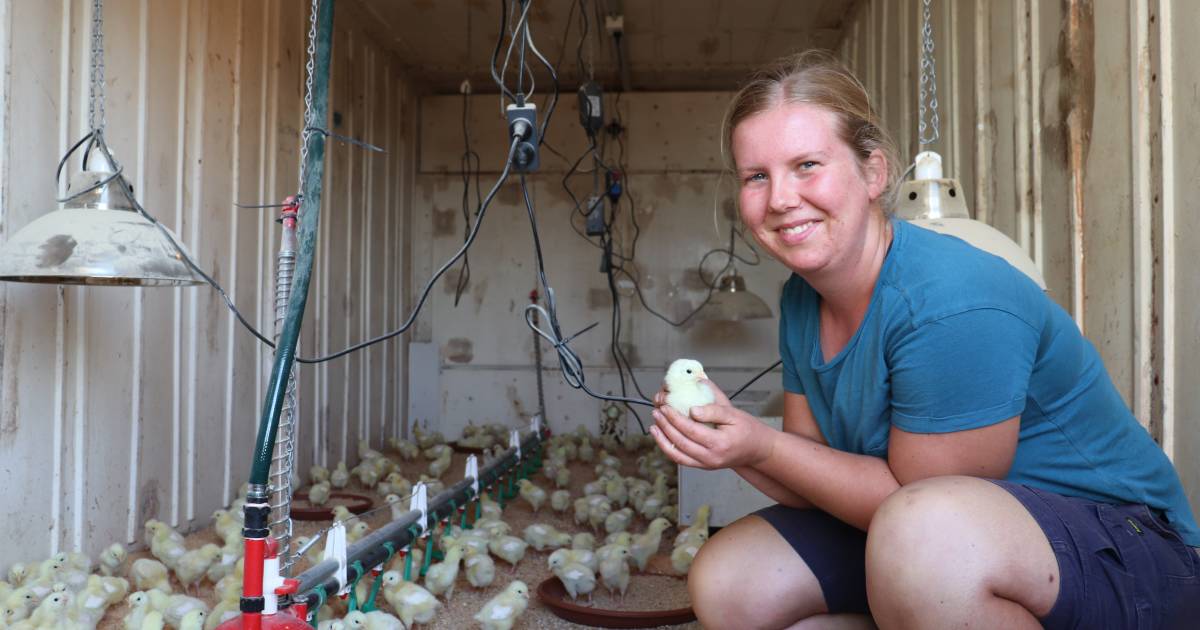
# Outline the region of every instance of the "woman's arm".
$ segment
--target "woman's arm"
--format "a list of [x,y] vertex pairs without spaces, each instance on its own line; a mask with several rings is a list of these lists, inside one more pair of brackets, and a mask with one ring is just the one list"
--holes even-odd
[[[823,444],[827,443],[808,405],[806,396],[789,392],[784,392],[784,407],[782,427],[784,432],[804,436]],[[764,494],[779,503],[790,507],[801,508],[812,507],[812,503],[776,480],[752,466],[733,467],[736,473]]]
[[805,508],[812,507],[812,503],[806,500],[777,481],[749,466],[732,467],[732,470],[765,495],[780,504],[795,508]]

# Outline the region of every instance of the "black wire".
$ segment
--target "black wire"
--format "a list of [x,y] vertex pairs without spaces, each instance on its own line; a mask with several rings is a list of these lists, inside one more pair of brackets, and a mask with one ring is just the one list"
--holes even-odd
[[776,362],[758,373],[747,382],[735,391],[729,397],[731,400],[740,394],[756,381],[782,364],[782,360],[777,360]]
[[508,0],[501,0],[501,18],[499,34],[491,57],[490,66],[491,75],[494,81],[500,89],[503,95],[511,101],[517,101],[512,92],[506,87],[501,77],[496,68],[496,64],[500,49],[505,38],[507,31]]
[[[469,107],[470,95],[464,92],[463,97],[463,105],[462,126],[465,150],[460,161],[462,172],[463,188],[461,209],[464,221],[464,241],[469,236],[471,222],[469,206],[469,200],[472,174],[475,178],[476,206],[476,214],[483,203],[480,198],[481,193],[479,185],[480,156],[472,150],[469,129]],[[470,278],[470,270],[469,257],[464,253],[463,262],[456,284],[454,306],[457,307]],[[474,159],[474,168],[471,164]]]

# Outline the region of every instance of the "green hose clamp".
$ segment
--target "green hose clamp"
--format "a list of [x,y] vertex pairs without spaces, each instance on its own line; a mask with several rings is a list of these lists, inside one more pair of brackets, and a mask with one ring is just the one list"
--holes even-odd
[[317,594],[318,600],[317,604],[309,610],[307,622],[315,629],[318,625],[318,617],[320,609],[323,607],[327,599],[327,594],[323,585],[318,585],[312,591]]
[[357,599],[357,584],[362,579],[364,572],[361,561],[356,561],[349,567],[356,569],[357,574],[355,578],[349,585],[349,591],[348,610],[352,612],[359,610]]

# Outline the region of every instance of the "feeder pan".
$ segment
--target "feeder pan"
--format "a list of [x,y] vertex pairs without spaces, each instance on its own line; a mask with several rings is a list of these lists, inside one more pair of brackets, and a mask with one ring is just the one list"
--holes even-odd
[[483,454],[486,449],[481,447],[464,446],[459,444],[458,441],[448,443],[454,452],[469,454]]
[[[312,521],[333,520],[332,506],[317,506],[309,505],[305,494],[298,491],[294,496],[290,511],[290,515],[293,520]],[[341,499],[341,503],[352,513],[361,514],[373,508],[372,498],[351,492],[330,492],[330,500]],[[298,504],[303,502],[303,506]]]
[[[676,609],[644,611],[612,610],[576,604],[571,601],[560,580],[553,576],[540,583],[537,590],[539,598],[556,616],[568,621],[593,627],[614,628],[647,628],[688,623],[697,620],[691,606]],[[685,577],[666,573],[658,565],[662,564],[669,567],[669,561],[657,555],[651,559],[647,574],[662,575],[680,579]]]

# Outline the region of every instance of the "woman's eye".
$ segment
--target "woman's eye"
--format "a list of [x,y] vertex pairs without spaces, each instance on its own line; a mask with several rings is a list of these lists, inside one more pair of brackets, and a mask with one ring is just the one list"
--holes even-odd
[[753,173],[745,178],[745,182],[749,182],[764,181],[767,176],[763,173]]
[[813,161],[805,161],[800,164],[800,168],[803,170],[811,170],[819,164]]

